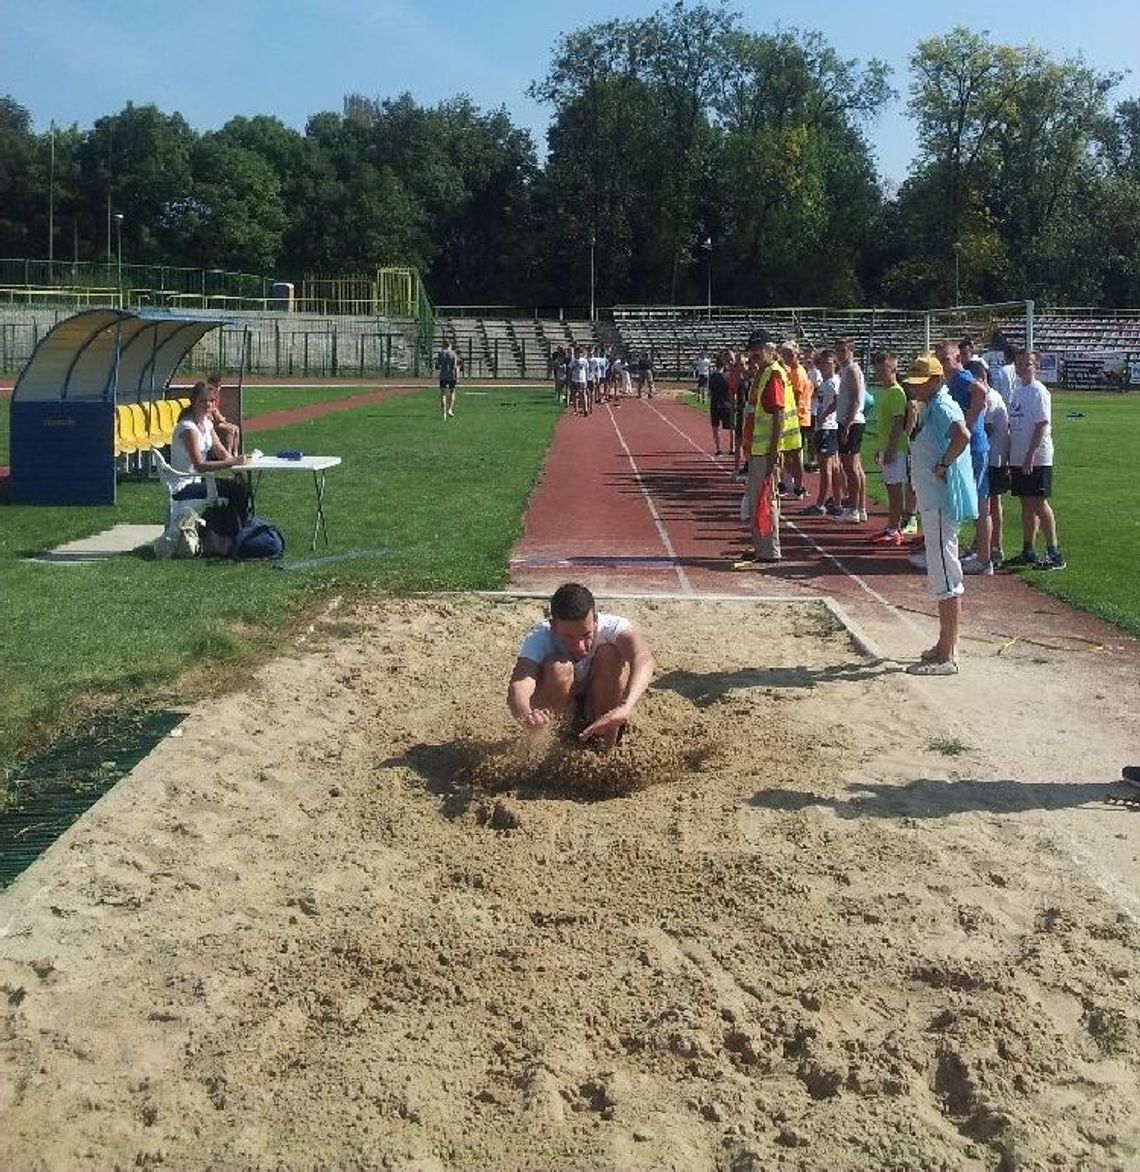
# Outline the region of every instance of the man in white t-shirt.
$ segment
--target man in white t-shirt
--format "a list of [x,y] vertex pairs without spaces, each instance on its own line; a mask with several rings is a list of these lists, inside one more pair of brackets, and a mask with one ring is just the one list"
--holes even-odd
[[[1030,350],[1018,353],[1015,363],[1017,380],[1009,410],[1009,459],[1012,495],[1021,501],[1023,547],[1020,555],[1007,561],[1007,565],[1031,566],[1043,570],[1062,570],[1066,564],[1058,544],[1056,521],[1048,499],[1052,490],[1054,452],[1051,430],[1051,396],[1045,385],[1036,379],[1036,354]],[[1046,553],[1044,558],[1037,558],[1034,547],[1039,527],[1045,539]]]
[[839,380],[836,414],[838,423],[838,447],[840,464],[850,504],[842,515],[843,519],[858,523],[867,522],[866,481],[860,455],[865,425],[865,412],[866,392],[863,372],[855,360],[853,343],[848,338],[837,339],[834,347]]
[[577,734],[580,740],[598,739],[606,749],[615,745],[652,678],[655,662],[644,637],[623,617],[597,612],[594,597],[585,586],[569,582],[559,587],[550,600],[550,619],[536,625],[523,640],[509,684],[507,702],[512,715],[525,731],[535,731],[560,720],[584,725]]
[[696,379],[696,391],[699,403],[703,403],[708,390],[710,376],[712,368],[712,363],[706,351],[702,350],[694,362],[694,371]]
[[835,355],[830,349],[822,349],[815,354],[814,365],[822,378],[816,390],[817,404],[815,415],[816,426],[814,445],[819,463],[819,490],[816,503],[802,511],[805,515],[838,515],[843,511],[840,504],[838,442],[838,421],[836,413],[838,398],[839,379],[835,369]]

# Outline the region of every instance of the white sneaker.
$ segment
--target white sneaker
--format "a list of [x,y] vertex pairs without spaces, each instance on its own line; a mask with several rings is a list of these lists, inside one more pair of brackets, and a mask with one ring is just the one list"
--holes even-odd
[[967,575],[973,575],[992,576],[994,572],[992,561],[981,562],[975,554],[963,559],[961,563],[963,573]]
[[858,515],[861,523],[865,523],[869,520],[867,510],[860,510]]
[[851,523],[860,523],[860,518],[859,510],[854,509],[844,509],[838,516],[838,520]]

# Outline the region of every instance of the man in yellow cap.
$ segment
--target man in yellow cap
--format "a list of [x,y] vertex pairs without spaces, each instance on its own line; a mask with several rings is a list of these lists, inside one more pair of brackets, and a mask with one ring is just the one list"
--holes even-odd
[[928,585],[938,604],[939,634],[936,644],[921,653],[919,661],[906,667],[909,674],[928,676],[954,675],[958,673],[957,646],[963,588],[963,574],[958,549],[958,529],[961,522],[977,515],[977,498],[969,452],[970,436],[962,411],[946,387],[942,364],[934,354],[923,354],[915,360],[904,383],[910,396],[919,404],[919,423],[911,441],[912,477],[920,511],[925,544],[925,561]]

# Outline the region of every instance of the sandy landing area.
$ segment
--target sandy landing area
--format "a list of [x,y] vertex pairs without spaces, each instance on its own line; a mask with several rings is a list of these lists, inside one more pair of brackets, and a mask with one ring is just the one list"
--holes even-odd
[[[1140,819],[1082,774],[1082,745],[1046,765],[1035,754],[1032,728],[1013,720],[994,739],[964,736],[938,703],[955,692],[869,661],[822,606],[628,600],[610,607],[637,620],[658,653],[659,675],[626,742],[610,757],[532,743],[527,753],[506,747],[505,680],[521,635],[540,616],[540,603],[479,599],[401,600],[332,615],[245,691],[199,708],[0,899],[0,1168],[146,1167],[1135,1168],[1140,1163],[1140,929],[1126,896],[1133,881]],[[1072,844],[1113,842],[1134,867],[1117,884],[1094,880]]]

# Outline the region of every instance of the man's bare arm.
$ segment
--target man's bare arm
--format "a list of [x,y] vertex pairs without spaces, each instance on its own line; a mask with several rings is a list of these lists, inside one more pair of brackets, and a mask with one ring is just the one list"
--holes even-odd
[[601,716],[579,734],[584,740],[603,735],[618,726],[628,723],[634,708],[649,686],[655,669],[655,661],[645,637],[635,630],[626,630],[613,641],[622,656],[630,666],[630,674],[625,696],[621,703]]
[[532,709],[531,702],[537,687],[537,674],[540,666],[530,659],[518,657],[508,687],[507,703],[513,717],[523,728],[539,728],[549,722],[550,714],[542,710]]

